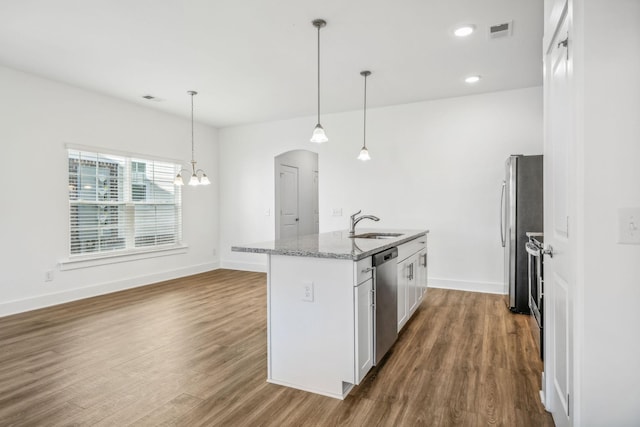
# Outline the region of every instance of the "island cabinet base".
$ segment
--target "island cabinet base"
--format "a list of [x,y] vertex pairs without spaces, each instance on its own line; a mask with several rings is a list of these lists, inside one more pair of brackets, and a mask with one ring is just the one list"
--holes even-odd
[[[293,256],[269,255],[268,288],[267,300],[268,308],[268,382],[312,392],[340,399],[344,399],[355,383],[359,383],[362,370],[358,365],[357,349],[358,343],[372,341],[367,339],[357,339],[357,296],[358,268],[361,263],[350,260]],[[370,353],[370,349],[359,349]],[[370,258],[362,261],[370,263]]]

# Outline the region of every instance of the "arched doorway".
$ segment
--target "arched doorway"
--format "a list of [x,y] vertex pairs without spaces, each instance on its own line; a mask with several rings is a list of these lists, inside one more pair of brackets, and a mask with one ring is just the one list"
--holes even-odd
[[294,238],[303,235],[319,233],[318,184],[318,154],[307,150],[293,150],[281,154],[275,157],[275,239]]

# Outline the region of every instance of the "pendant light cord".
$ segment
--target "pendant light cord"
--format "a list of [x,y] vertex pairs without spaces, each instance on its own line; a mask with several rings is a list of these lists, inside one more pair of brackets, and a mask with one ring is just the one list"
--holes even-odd
[[191,125],[192,153],[192,164],[196,163],[195,162],[194,147],[194,109],[193,98],[194,94],[192,91],[191,96]]
[[367,103],[366,99],[367,93],[367,76],[365,73],[364,78],[364,109],[363,107],[364,114],[364,118],[363,123],[364,121],[363,138],[363,145],[366,150],[366,107]]
[[320,30],[321,26],[318,26],[317,29],[317,78],[317,87],[318,97],[317,101],[318,105],[317,111],[318,109],[317,122],[319,125],[320,121]]

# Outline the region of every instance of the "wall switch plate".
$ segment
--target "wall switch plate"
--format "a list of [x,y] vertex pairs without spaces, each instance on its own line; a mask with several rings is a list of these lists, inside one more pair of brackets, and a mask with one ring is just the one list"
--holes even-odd
[[618,242],[622,244],[636,244],[640,245],[640,208],[618,208]]
[[314,300],[314,286],[313,282],[303,282],[303,294],[302,301],[311,302],[315,301]]
[[53,270],[49,270],[45,272],[45,282],[48,282],[53,281],[54,275],[54,274]]
[[271,215],[271,211],[269,208],[265,210],[265,216],[269,216]]
[[337,217],[343,216],[342,215],[342,208],[333,208],[332,211],[332,216]]

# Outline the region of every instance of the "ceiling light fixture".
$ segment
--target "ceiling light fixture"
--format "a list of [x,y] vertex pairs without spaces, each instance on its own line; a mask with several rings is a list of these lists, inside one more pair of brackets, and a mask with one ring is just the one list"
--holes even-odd
[[309,141],[316,143],[322,143],[328,141],[328,139],[323,128],[320,123],[320,29],[326,26],[326,21],[322,19],[316,19],[312,21],[313,26],[317,28],[317,85],[318,89],[317,100],[318,105],[317,112],[317,123],[313,131],[312,137]]
[[454,35],[458,37],[466,37],[472,34],[475,30],[475,26],[470,24],[466,25],[464,25],[459,27],[454,30]]
[[185,169],[181,169],[176,176],[174,180],[174,185],[183,186],[184,182],[181,173],[184,171],[191,172],[191,177],[188,184],[191,186],[206,185],[210,184],[210,181],[202,169],[196,169],[196,162],[194,154],[194,119],[193,96],[197,94],[196,90],[187,92],[191,97],[191,143],[192,161],[191,159],[192,170]]
[[368,150],[366,146],[366,105],[367,105],[366,101],[367,85],[366,87],[367,77],[372,73],[369,71],[361,71],[360,73],[364,78],[364,93],[363,124],[364,124],[363,129],[363,146],[361,150],[357,159],[363,161],[367,161],[371,159]]
[[466,78],[465,77],[465,82],[469,84],[473,84],[478,82],[481,78],[481,76],[477,75],[473,75],[475,76],[470,76]]

